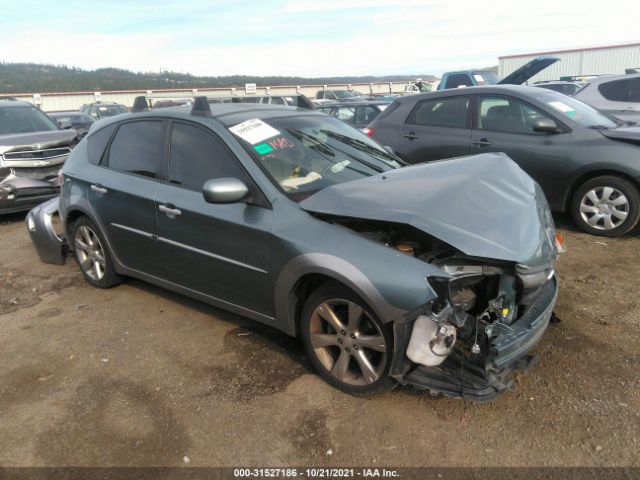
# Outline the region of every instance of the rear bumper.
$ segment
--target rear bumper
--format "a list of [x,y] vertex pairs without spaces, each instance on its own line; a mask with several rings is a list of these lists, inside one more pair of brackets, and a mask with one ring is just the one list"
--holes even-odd
[[59,198],[53,198],[32,209],[27,216],[25,222],[33,244],[41,261],[45,263],[59,264],[60,265],[64,264],[67,251],[66,241],[62,235],[57,234],[53,227],[52,218],[58,211]]
[[[510,326],[506,327],[504,332],[492,339],[482,365],[476,359],[468,358],[456,350],[440,365],[436,367],[415,366],[402,375],[398,375],[400,369],[396,369],[396,375],[391,374],[401,383],[428,390],[433,394],[442,394],[482,402],[492,400],[505,390],[514,388],[513,374],[517,372],[526,372],[537,363],[538,356],[529,354],[530,350],[539,342],[549,323],[558,295],[557,281],[553,278],[544,285],[535,301],[520,319]],[[398,340],[399,329],[394,329]],[[401,350],[403,356],[406,346]]]

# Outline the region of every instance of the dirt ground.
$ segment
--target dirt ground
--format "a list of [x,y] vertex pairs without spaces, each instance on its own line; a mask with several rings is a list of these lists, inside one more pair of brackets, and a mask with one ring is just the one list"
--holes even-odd
[[353,398],[331,388],[312,371],[297,341],[253,322],[132,279],[111,290],[96,290],[84,282],[72,258],[62,267],[39,262],[20,215],[0,216],[0,466],[175,466],[263,466],[278,465],[355,466],[640,466],[640,238],[602,239],[575,232],[560,218],[569,251],[560,258],[557,269],[561,287],[556,313],[562,322],[551,326],[537,349],[543,356],[533,371],[518,378],[518,388],[487,404],[467,404],[458,399],[436,398],[404,387],[374,399]]

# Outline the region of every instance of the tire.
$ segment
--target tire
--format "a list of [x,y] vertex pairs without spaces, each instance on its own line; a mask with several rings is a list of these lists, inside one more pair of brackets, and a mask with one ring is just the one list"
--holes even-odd
[[85,280],[90,284],[98,288],[109,288],[119,284],[122,280],[120,276],[115,272],[111,255],[106,247],[106,243],[98,228],[88,218],[83,216],[76,220],[71,229],[72,233],[74,256]]
[[620,236],[632,230],[638,223],[640,219],[640,194],[636,186],[627,180],[616,176],[607,175],[591,179],[582,184],[573,195],[571,206],[571,214],[577,226],[584,231],[593,235],[612,237]]
[[389,325],[384,326],[359,297],[347,288],[337,283],[329,282],[322,285],[310,295],[305,304],[300,320],[300,331],[305,350],[310,361],[321,376],[330,384],[336,388],[352,395],[363,396],[382,394],[396,387],[396,382],[388,374],[393,354],[393,335]]

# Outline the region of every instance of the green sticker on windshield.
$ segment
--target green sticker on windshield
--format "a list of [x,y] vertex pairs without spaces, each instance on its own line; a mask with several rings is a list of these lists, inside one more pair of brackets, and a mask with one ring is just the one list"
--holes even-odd
[[273,148],[268,144],[265,143],[254,146],[254,148],[259,154],[263,155],[269,153],[273,151]]

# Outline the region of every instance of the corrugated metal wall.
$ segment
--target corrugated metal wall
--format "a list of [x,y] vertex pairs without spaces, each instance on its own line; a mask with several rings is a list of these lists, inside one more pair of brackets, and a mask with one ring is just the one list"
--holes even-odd
[[[552,53],[561,60],[530,79],[529,84],[538,81],[558,79],[563,76],[606,74],[624,74],[626,68],[640,67],[640,44],[607,47]],[[499,73],[502,78],[541,54],[533,54],[531,55],[499,57]]]
[[[315,99],[316,92],[321,89],[344,89],[348,88],[367,94],[384,94],[392,92],[402,92],[409,82],[403,81],[370,84],[346,84],[256,87],[256,95],[273,95],[302,94]],[[164,97],[168,98],[191,97],[195,95],[205,95],[211,97],[220,97],[236,95],[245,95],[245,88],[241,87],[198,89],[196,93],[190,89],[184,89],[153,91],[138,90],[111,92],[100,92],[100,102],[115,102],[131,107],[135,98],[140,95],[145,95],[155,98]],[[84,104],[93,103],[96,98],[95,92],[69,92],[71,93],[25,94],[12,95],[16,98],[40,105],[41,110],[48,112],[70,110],[76,110]]]

